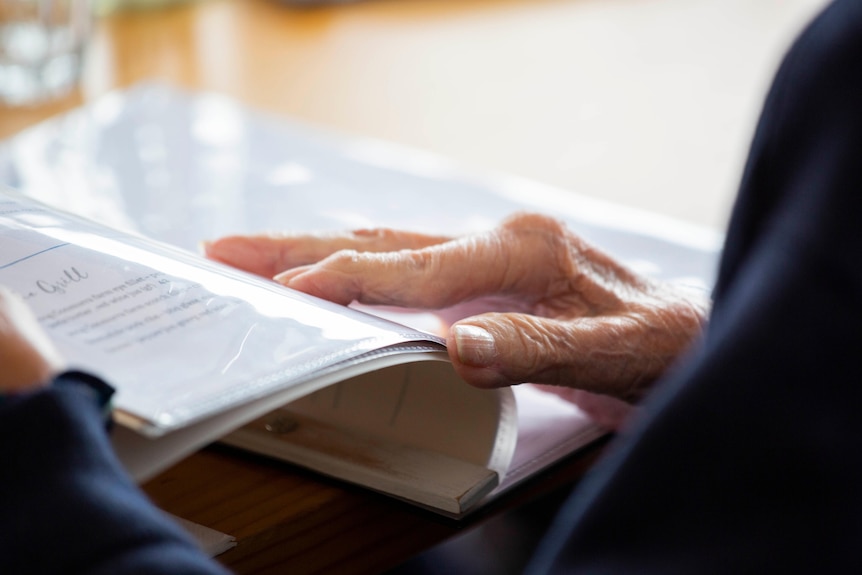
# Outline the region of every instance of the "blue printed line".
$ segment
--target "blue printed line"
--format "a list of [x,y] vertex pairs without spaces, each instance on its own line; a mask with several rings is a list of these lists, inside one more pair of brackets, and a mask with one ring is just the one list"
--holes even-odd
[[8,268],[26,260],[37,256],[52,250],[69,245],[71,245],[67,242],[65,243],[59,244],[34,253],[11,262],[0,266],[0,270]]

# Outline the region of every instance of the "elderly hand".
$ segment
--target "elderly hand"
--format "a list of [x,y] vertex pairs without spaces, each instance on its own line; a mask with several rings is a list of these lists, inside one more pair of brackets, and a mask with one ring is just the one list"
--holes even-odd
[[332,235],[231,236],[205,244],[206,256],[275,280],[286,286],[336,302],[387,305],[436,310],[456,321],[450,328],[447,341],[452,362],[463,379],[476,386],[487,388],[530,382],[575,388],[560,391],[574,400],[584,390],[634,402],[700,334],[709,303],[672,285],[638,276],[567,229],[560,221],[540,215],[519,213],[489,232],[454,239],[388,230],[366,230]]
[[16,295],[7,288],[0,286],[0,367],[0,394],[18,392],[48,384],[53,376],[63,370],[64,362],[53,344],[40,326],[28,306]]

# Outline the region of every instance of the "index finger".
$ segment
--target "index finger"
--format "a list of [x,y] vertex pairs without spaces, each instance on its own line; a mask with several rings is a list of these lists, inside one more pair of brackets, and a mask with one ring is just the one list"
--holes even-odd
[[541,220],[537,226],[524,225],[523,219],[517,219],[517,225],[505,224],[489,232],[452,240],[420,249],[402,250],[396,252],[372,253],[349,250],[338,252],[316,264],[295,269],[278,275],[275,279],[286,286],[339,303],[348,304],[354,301],[371,305],[389,305],[426,309],[441,309],[489,295],[511,297],[521,303],[535,302],[546,296],[550,279],[559,273],[559,229],[547,228],[547,220]]
[[415,249],[447,241],[449,237],[423,234],[380,228],[332,233],[235,235],[203,243],[204,254],[209,258],[270,279],[283,271],[317,262],[340,250],[353,250],[365,252],[381,252],[405,249]]

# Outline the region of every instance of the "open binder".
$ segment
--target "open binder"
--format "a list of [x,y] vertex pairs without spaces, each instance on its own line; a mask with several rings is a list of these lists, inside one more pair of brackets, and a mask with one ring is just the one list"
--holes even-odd
[[[382,226],[455,234],[489,227],[518,209],[550,210],[584,236],[636,268],[658,277],[709,286],[721,237],[707,230],[518,179],[466,172],[443,159],[380,142],[340,136],[247,109],[219,95],[183,92],[161,84],[142,84],[32,128],[0,146],[0,180],[21,192],[2,195],[0,280],[25,296],[73,364],[102,375],[118,388],[114,442],[124,464],[141,482],[201,446],[216,440],[289,461],[458,517],[466,514],[605,433],[574,406],[529,386],[493,391],[477,390],[460,381],[449,366],[442,339],[425,331],[428,317],[373,310],[395,321],[325,302],[195,256],[198,241],[228,234],[275,230],[304,231]],[[54,270],[44,281],[55,284],[69,274],[64,305],[32,286],[43,270]],[[117,313],[148,302],[152,303],[111,321],[110,309]],[[123,320],[130,331],[115,333]]]
[[114,419],[125,429],[119,433],[118,452],[135,476],[145,479],[181,457],[278,407],[282,409],[233,434],[228,442],[275,455],[456,516],[466,511],[498,485],[514,454],[517,419],[511,390],[484,391],[471,388],[457,378],[440,339],[348,307],[338,306],[147,239],[108,228],[12,194],[0,196],[0,281],[23,296],[62,352],[77,368],[102,375],[117,388]]

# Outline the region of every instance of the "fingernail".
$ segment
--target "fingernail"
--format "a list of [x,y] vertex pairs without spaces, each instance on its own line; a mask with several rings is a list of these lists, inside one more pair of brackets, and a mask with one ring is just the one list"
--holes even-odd
[[484,367],[492,364],[496,357],[497,353],[494,337],[486,330],[475,326],[467,325],[457,325],[452,328],[459,360],[466,365],[476,367]]

